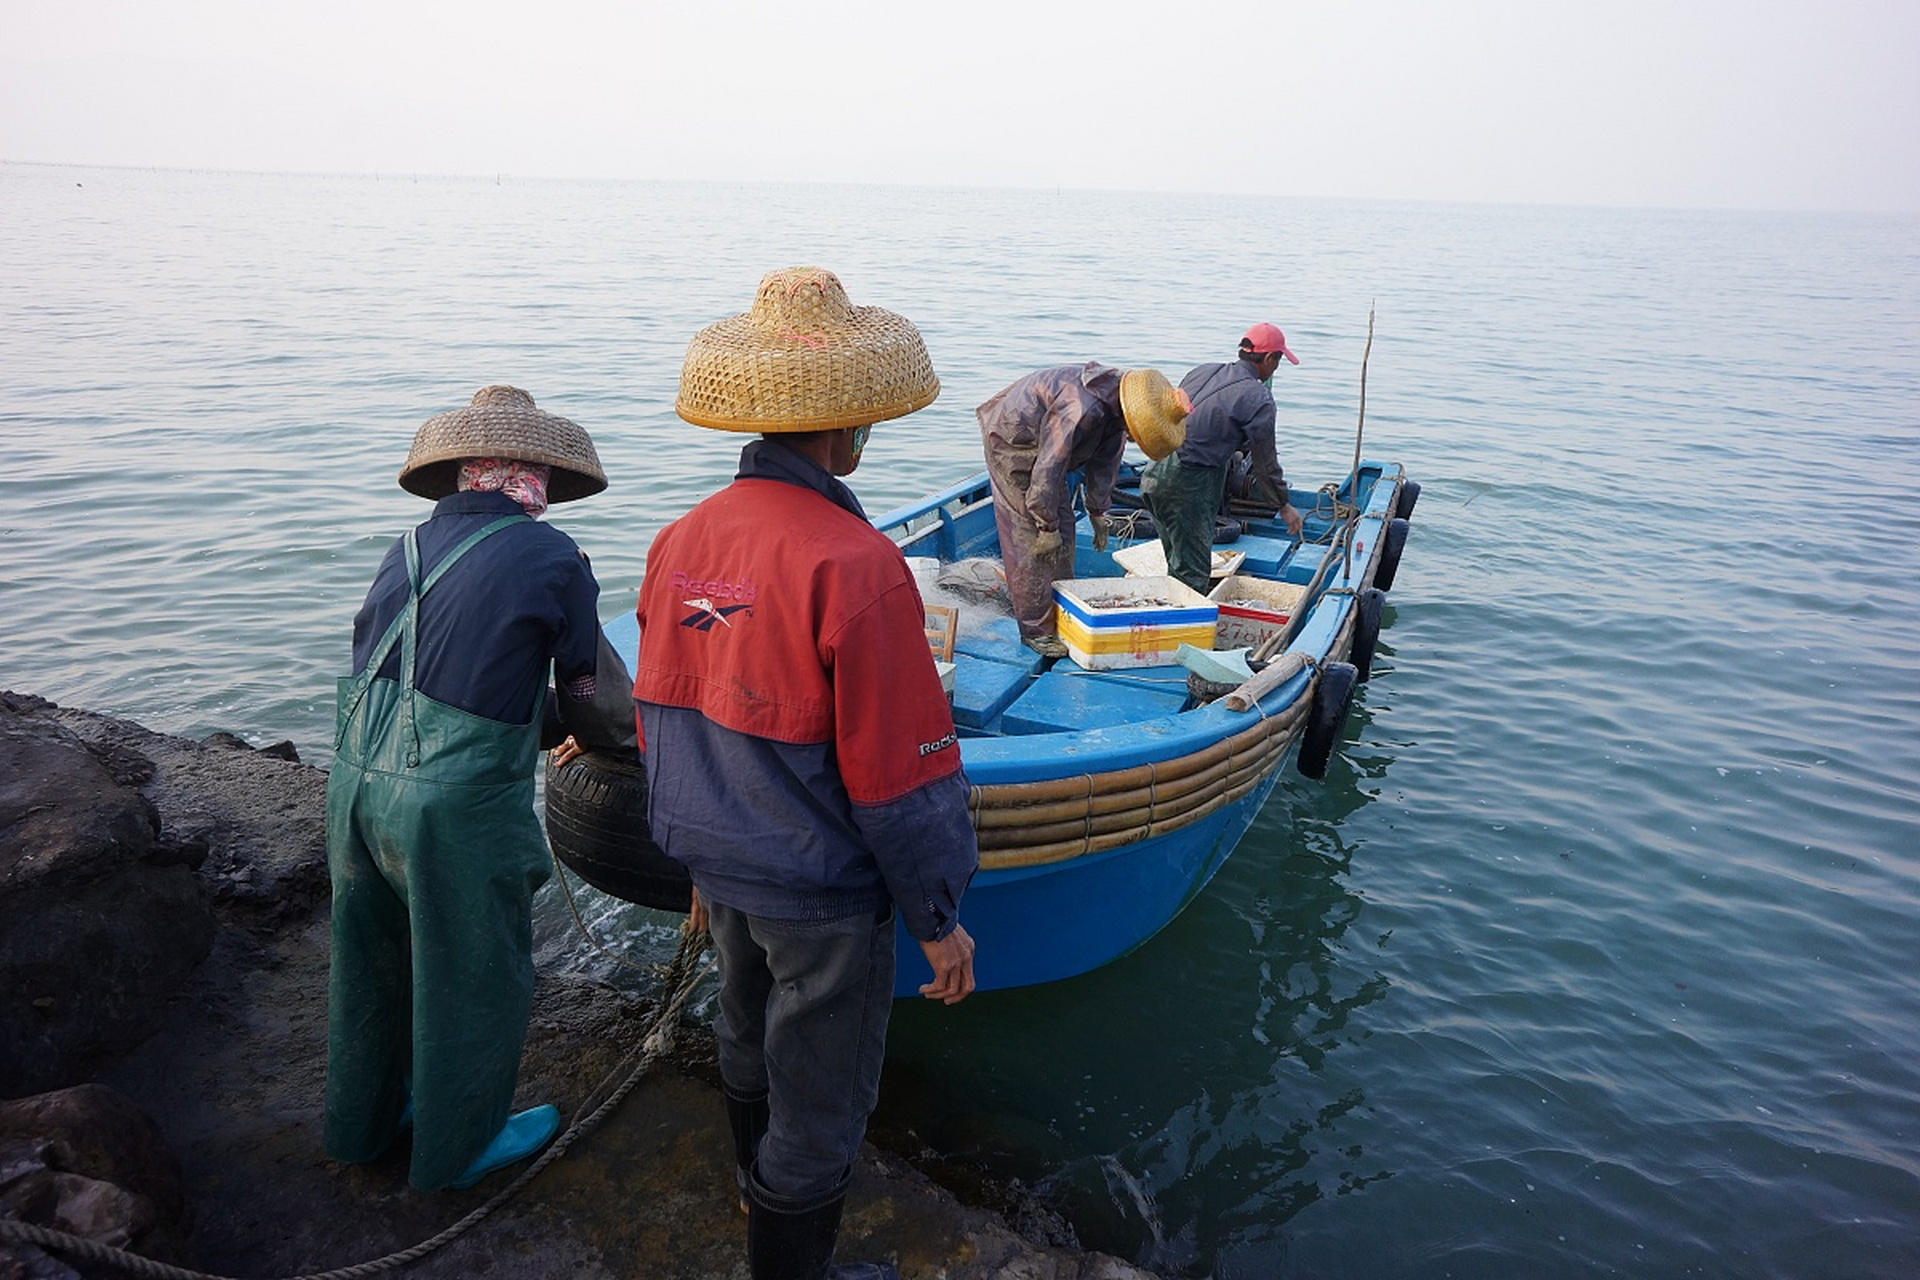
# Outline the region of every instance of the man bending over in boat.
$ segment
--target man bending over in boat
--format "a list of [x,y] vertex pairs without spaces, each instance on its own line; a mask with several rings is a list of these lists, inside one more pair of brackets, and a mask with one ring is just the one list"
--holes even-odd
[[1027,646],[1048,657],[1066,656],[1056,632],[1052,584],[1074,576],[1073,509],[1068,474],[1081,473],[1096,550],[1106,548],[1111,495],[1129,436],[1154,460],[1181,446],[1189,402],[1164,376],[1151,369],[1120,370],[1094,362],[1040,370],[1019,379],[977,409],[1007,584],[1020,634]]

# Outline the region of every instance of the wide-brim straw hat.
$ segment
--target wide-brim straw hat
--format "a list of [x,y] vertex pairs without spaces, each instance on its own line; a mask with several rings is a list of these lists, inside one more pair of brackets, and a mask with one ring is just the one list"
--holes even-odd
[[568,419],[536,408],[532,395],[516,387],[495,384],[477,391],[468,407],[432,417],[418,428],[408,457],[399,476],[399,484],[410,493],[436,500],[457,491],[460,462],[466,458],[489,457],[551,466],[547,494],[550,504],[584,498],[607,488],[607,479],[587,431]]
[[801,266],[770,272],[762,278],[751,310],[701,329],[686,351],[675,409],[689,423],[718,430],[767,433],[827,430],[864,425],[909,414],[931,403],[941,390],[918,330],[905,317],[877,307],[852,305],[839,279],[828,270]]
[[1153,369],[1133,369],[1122,375],[1120,390],[1122,412],[1129,434],[1150,459],[1158,460],[1178,449],[1185,439],[1187,416],[1192,408],[1185,392],[1173,386],[1165,376]]

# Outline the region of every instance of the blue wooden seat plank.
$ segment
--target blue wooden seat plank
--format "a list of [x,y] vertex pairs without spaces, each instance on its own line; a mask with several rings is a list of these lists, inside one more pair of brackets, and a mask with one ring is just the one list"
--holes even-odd
[[1041,675],[1001,713],[1002,732],[1028,734],[1108,727],[1178,712],[1186,703],[1185,669],[1162,667],[1130,672],[1087,673],[1057,668]]
[[990,616],[983,618],[968,616],[963,619],[955,637],[955,656],[964,655],[1018,666],[1028,672],[1036,671],[1043,659],[1021,641],[1016,621],[1010,616]]
[[1278,577],[1282,563],[1293,546],[1292,540],[1286,537],[1282,530],[1282,536],[1272,537],[1249,533],[1231,543],[1220,546],[1218,550],[1243,552],[1246,557],[1240,572],[1270,578]]
[[1031,674],[1026,666],[983,659],[956,649],[953,695],[951,700],[954,721],[957,726],[977,730],[990,729],[992,723],[1026,686]]

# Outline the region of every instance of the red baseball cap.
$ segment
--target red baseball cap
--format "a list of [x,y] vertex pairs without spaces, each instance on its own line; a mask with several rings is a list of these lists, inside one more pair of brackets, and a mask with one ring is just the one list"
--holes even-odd
[[1278,352],[1296,366],[1301,362],[1288,347],[1282,331],[1271,323],[1261,322],[1249,328],[1241,341],[1254,353],[1262,355]]

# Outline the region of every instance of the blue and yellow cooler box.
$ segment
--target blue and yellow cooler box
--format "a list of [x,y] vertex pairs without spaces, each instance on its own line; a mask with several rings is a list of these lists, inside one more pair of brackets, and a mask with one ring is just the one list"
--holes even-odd
[[1183,642],[1207,651],[1214,647],[1219,606],[1172,577],[1112,577],[1059,581],[1054,584],[1057,634],[1077,664],[1091,670],[1165,666]]

